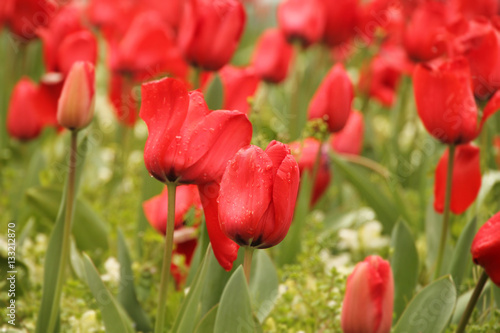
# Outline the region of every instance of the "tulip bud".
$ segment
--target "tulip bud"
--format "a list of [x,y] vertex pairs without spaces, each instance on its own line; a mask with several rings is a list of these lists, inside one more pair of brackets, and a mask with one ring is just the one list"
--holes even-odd
[[386,333],[390,332],[392,320],[394,289],[394,284],[391,267],[388,262],[377,256],[369,256],[362,262],[357,264],[354,270],[347,280],[346,291],[342,309],[341,322],[342,329],[344,333]]
[[327,121],[329,132],[335,132],[340,131],[345,125],[349,116],[354,95],[354,91],[352,83],[342,64],[336,64],[329,72],[316,92],[309,106],[308,115],[308,119],[315,119],[319,118]]
[[58,103],[57,119],[60,125],[72,130],[78,130],[84,128],[91,122],[94,112],[94,95],[95,91],[94,82],[94,66],[89,62],[75,62],[72,67],[63,87]]
[[220,184],[219,207],[219,218],[220,226],[224,234],[239,245],[260,248],[266,248],[274,246],[281,242],[287,234],[293,216],[300,178],[298,166],[286,145],[273,140],[264,151],[255,145],[240,149],[228,164]]
[[500,212],[489,219],[478,231],[474,239],[471,247],[471,251],[474,263],[483,267],[488,275],[495,284],[500,287],[500,261],[498,260],[500,251]]
[[37,86],[29,78],[23,78],[18,82],[14,88],[10,101],[7,118],[7,130],[9,135],[20,140],[30,140],[36,138],[41,132],[43,125],[38,113],[37,114],[38,106],[36,101],[37,99]]

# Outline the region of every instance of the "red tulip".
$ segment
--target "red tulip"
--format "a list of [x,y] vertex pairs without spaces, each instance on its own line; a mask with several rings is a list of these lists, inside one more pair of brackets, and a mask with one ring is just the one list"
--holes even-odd
[[250,106],[247,100],[254,95],[260,82],[259,78],[252,67],[240,68],[234,67],[228,64],[219,71],[220,76],[224,90],[224,99],[223,108],[229,110],[236,110],[249,115],[250,110]]
[[[419,64],[413,74],[415,100],[419,116],[429,133],[442,142],[450,144],[457,144],[469,142],[477,136],[480,130],[478,123],[478,112],[472,91],[472,81],[467,60],[461,57],[434,64]],[[487,116],[483,116],[483,123]]]
[[[165,235],[168,212],[168,192],[166,186],[161,194],[154,197],[144,202],[143,207],[144,213],[148,221],[160,234]],[[175,220],[175,228],[181,227],[184,221],[185,216],[191,208],[202,209],[197,187],[193,185],[176,186]]]
[[[90,0],[86,9],[86,13],[89,21],[101,31],[108,42],[116,41],[121,39],[129,27],[135,16],[140,12],[139,10],[137,1],[98,0]],[[166,2],[170,2],[173,0],[165,1]]]
[[134,92],[134,87],[135,85],[133,79],[127,76],[115,72],[111,74],[111,79],[110,77],[108,96],[110,101],[118,118],[119,122],[129,127],[133,127],[135,124],[138,117],[138,97]]
[[59,124],[57,120],[57,113],[58,101],[61,94],[64,82],[64,77],[59,73],[48,73],[43,75],[40,81],[38,89],[38,114],[44,126],[50,126],[59,127]]
[[453,10],[463,15],[465,18],[470,19],[479,16],[492,17],[498,14],[499,6],[498,0],[452,0],[451,3]]
[[404,29],[404,19],[402,7],[399,1],[385,0],[370,0],[372,1],[362,3],[359,7],[356,31],[358,37],[366,43],[368,44],[372,42],[376,34],[379,35],[383,32],[384,39],[395,41],[399,44],[402,39],[402,33]]
[[27,78],[22,78],[16,85],[12,93],[8,110],[7,121],[7,130],[10,136],[20,140],[30,140],[38,137],[42,129],[43,124],[37,112],[38,108],[37,97],[38,92],[36,84]]
[[500,32],[492,23],[484,18],[477,18],[476,20],[466,21],[461,21],[450,27],[450,31],[454,32],[455,35],[451,43],[451,48],[454,55],[464,55],[469,62],[474,86],[474,92],[475,96],[481,99],[488,99],[500,86]]
[[391,328],[393,309],[394,285],[392,271],[389,263],[378,256],[369,256],[362,262],[357,264],[354,270],[347,280],[346,290],[342,308],[341,321],[342,329],[344,333],[389,333]]
[[146,9],[153,11],[161,15],[163,21],[169,25],[174,31],[177,31],[181,21],[182,15],[184,8],[184,4],[185,0],[170,0],[166,1],[162,0],[143,0],[139,3],[143,4]]
[[45,65],[48,72],[59,72],[66,76],[69,72],[73,64],[77,61],[87,61],[95,65],[97,56],[97,42],[94,36],[85,28],[81,22],[81,10],[75,6],[68,5],[62,8],[47,27],[38,29],[37,34],[42,38]]
[[300,178],[298,165],[287,146],[277,141],[272,141],[264,151],[256,146],[249,146],[241,149],[229,163],[220,183],[219,208],[219,220],[221,229],[225,235],[241,246],[250,246],[256,248],[266,248],[274,246],[281,242],[286,235],[292,221]]
[[54,1],[48,0],[26,0],[22,1],[16,0],[2,0],[2,2],[7,2],[4,4],[5,22],[11,32],[18,38],[23,41],[27,41],[37,38],[36,29],[47,26],[56,14],[58,7]]
[[293,56],[293,49],[287,42],[281,31],[276,29],[268,29],[260,37],[253,55],[252,63],[256,73],[262,80],[273,83],[279,83],[286,79]]
[[339,63],[330,70],[318,89],[309,105],[308,116],[309,120],[318,118],[327,121],[329,132],[338,132],[344,127],[350,114],[352,101],[354,97],[354,91],[352,83],[342,64]]
[[479,230],[474,238],[471,248],[471,251],[474,263],[483,267],[488,275],[495,284],[500,287],[500,262],[498,259],[498,255],[500,252],[500,213],[497,213],[486,222]]
[[406,27],[404,35],[404,45],[409,57],[417,61],[427,61],[438,57],[445,53],[446,49],[446,40],[447,36],[445,27],[449,10],[446,4],[436,1],[430,1],[421,3],[414,11],[409,22]]
[[364,129],[364,122],[362,113],[356,110],[352,111],[344,128],[340,131],[338,133],[332,134],[330,142],[332,149],[338,153],[342,153],[349,154],[358,155],[361,153],[363,145]]
[[[302,142],[294,142],[290,143],[290,148],[293,155],[298,163],[301,176],[306,170],[309,174],[312,177],[314,166],[316,162],[318,151],[320,148],[320,142],[313,138],[307,138]],[[320,163],[315,180],[314,179],[313,191],[311,199],[311,207],[319,200],[330,184],[331,176],[328,155],[322,148],[320,159]]]
[[[451,189],[451,201],[450,205],[451,211],[455,214],[461,214],[474,202],[479,192],[481,185],[480,156],[480,149],[469,144],[457,146],[455,151],[454,164]],[[446,190],[447,168],[449,158],[447,149],[439,161],[435,174],[435,184],[434,188],[435,196],[434,207],[437,212],[442,213],[444,209],[445,194]]]
[[59,124],[64,127],[73,130],[81,129],[87,126],[92,120],[94,113],[95,91],[95,79],[94,66],[88,62],[75,62],[63,86],[61,94],[58,103],[57,119]]
[[147,124],[149,133],[144,152],[145,164],[151,175],[163,182],[179,180],[183,184],[199,184],[220,180],[228,160],[241,148],[249,144],[252,136],[252,126],[245,114],[235,111],[218,110],[210,112],[200,91],[188,92],[185,86],[181,81],[170,78],[165,78],[160,80],[149,82],[142,85],[142,102],[140,116]]
[[325,27],[325,16],[323,4],[320,0],[285,0],[279,4],[277,15],[280,28],[289,42],[297,40],[304,46],[308,46],[319,41],[322,37]]
[[358,0],[338,0],[334,1],[328,0],[321,0],[324,7],[325,23],[325,27],[323,33],[323,40],[331,47],[339,45],[348,41],[354,36],[359,12],[359,8]]
[[189,62],[194,66],[198,66],[206,70],[217,71],[231,60],[233,54],[237,47],[245,25],[246,15],[242,4],[236,0],[220,0],[216,1],[208,0],[189,0],[185,8],[184,13],[179,30],[178,41],[185,58]]

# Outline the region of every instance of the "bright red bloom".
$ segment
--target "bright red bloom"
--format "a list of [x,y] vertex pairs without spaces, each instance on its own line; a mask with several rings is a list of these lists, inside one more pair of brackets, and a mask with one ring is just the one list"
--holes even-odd
[[5,22],[15,36],[23,41],[28,41],[37,38],[36,30],[41,27],[45,27],[51,22],[52,18],[56,15],[58,7],[54,1],[48,0],[27,0],[23,1],[15,0],[2,0],[4,8]]
[[80,8],[70,5],[62,8],[47,27],[38,29],[37,33],[43,41],[43,47],[44,59],[47,72],[59,72],[66,76],[69,72],[74,62],[79,61],[87,61],[95,65],[97,56],[97,43],[96,39],[83,25],[81,21],[82,14]]
[[[320,142],[313,138],[307,138],[302,142],[293,142],[289,145],[292,153],[298,163],[301,177],[306,170],[312,178],[314,166],[316,162],[318,151],[320,148]],[[311,200],[311,207],[319,200],[330,184],[331,179],[331,175],[328,156],[322,147],[320,159],[320,163],[315,180],[314,181],[313,190]]]
[[276,29],[268,29],[260,37],[253,55],[252,64],[258,76],[263,80],[273,83],[279,83],[286,79],[293,56],[293,47],[289,44],[287,42],[282,32]]
[[224,90],[224,99],[223,108],[229,110],[236,110],[249,115],[250,110],[250,106],[247,100],[254,95],[258,87],[260,80],[252,67],[240,68],[228,65],[220,69],[219,73]]
[[363,145],[364,131],[364,122],[362,113],[358,111],[354,110],[351,113],[345,126],[342,130],[337,133],[331,135],[330,143],[333,150],[339,153],[358,155],[361,153]]
[[308,116],[309,119],[322,119],[326,121],[330,132],[338,132],[343,128],[347,121],[351,110],[351,106],[354,96],[354,91],[352,83],[342,64],[338,63],[328,73],[319,87],[309,105]]
[[58,127],[57,115],[58,101],[61,94],[64,83],[64,79],[61,73],[48,73],[41,77],[38,89],[38,114],[44,125]]
[[404,35],[404,46],[410,58],[417,61],[427,61],[436,58],[445,53],[446,49],[446,27],[447,15],[449,12],[447,5],[441,2],[431,0],[421,4],[416,8],[411,16],[411,21],[407,24]]
[[496,285],[500,287],[500,262],[498,259],[498,255],[500,252],[500,213],[497,213],[486,222],[479,230],[474,238],[471,248],[471,251],[474,263],[483,267],[490,278]]
[[475,96],[483,100],[489,98],[496,90],[500,88],[500,31],[489,21],[484,18],[479,18],[469,21],[461,20],[449,28],[455,35],[451,42],[451,49],[455,56],[462,55],[468,59],[470,66],[474,89]]
[[241,36],[243,32],[246,19],[246,15],[242,4],[236,0],[189,0],[186,5],[182,21],[179,29],[178,42],[186,60],[195,66],[198,66],[206,70],[217,71],[231,60],[232,56],[238,45]]
[[142,102],[140,116],[147,124],[149,133],[144,152],[145,164],[151,175],[163,182],[179,180],[181,184],[200,184],[220,180],[228,160],[241,148],[249,144],[252,136],[252,126],[246,115],[236,111],[219,110],[210,112],[200,91],[188,92],[183,82],[170,78],[165,78],[160,80],[149,82],[142,85]]
[[[480,149],[469,144],[457,146],[455,151],[454,164],[452,179],[451,202],[450,206],[451,210],[454,214],[461,214],[474,202],[479,192],[481,185],[480,154]],[[434,188],[435,196],[434,207],[437,212],[442,213],[444,209],[447,173],[447,168],[449,157],[447,149],[439,161],[435,174],[435,184]]]
[[389,333],[391,329],[393,309],[394,285],[392,271],[389,263],[378,256],[369,256],[364,261],[357,264],[354,270],[347,280],[345,295],[342,308],[341,323],[342,329],[344,333],[355,333],[359,332],[370,333]]
[[292,221],[300,179],[299,168],[288,147],[280,142],[272,141],[264,151],[256,146],[249,146],[241,149],[229,163],[220,183],[219,208],[219,220],[221,229],[225,235],[241,246],[249,246],[257,248],[268,248],[276,245],[282,241],[286,235]]
[[127,126],[132,127],[134,126],[138,117],[138,97],[134,91],[135,84],[132,78],[118,73],[112,73],[110,78],[108,96],[118,118],[119,122]]
[[331,48],[346,42],[354,36],[359,13],[358,0],[338,0],[334,1],[328,0],[321,0],[324,9],[325,21],[325,27],[323,33],[323,39]]
[[459,57],[447,61],[430,64],[419,64],[413,73],[414,93],[418,113],[424,125],[430,134],[444,143],[451,144],[459,144],[468,142],[476,138],[487,118],[497,111],[499,104],[497,103],[499,96],[495,95],[484,110],[482,119],[478,123],[478,112],[472,91],[472,81],[468,63],[465,58]]
[[89,21],[101,31],[108,42],[116,41],[121,39],[129,27],[134,18],[140,11],[137,0],[124,1],[110,0],[90,0],[86,8],[86,13]]
[[404,21],[403,12],[399,1],[385,0],[370,0],[372,1],[362,3],[359,7],[358,12],[357,27],[355,28],[357,36],[366,43],[371,43],[377,33],[379,36],[382,31],[387,39],[397,42],[399,44],[402,39],[402,32],[404,29]]
[[23,78],[15,85],[10,101],[7,117],[7,130],[10,136],[20,140],[30,140],[38,137],[43,127],[43,124],[37,112],[38,108],[37,100],[38,90],[37,85],[27,78]]
[[498,0],[452,0],[451,3],[453,10],[461,14],[468,19],[474,18],[478,16],[491,17],[498,15],[499,8],[499,4]]
[[277,15],[280,28],[286,37],[288,41],[292,42],[296,40],[300,41],[303,46],[308,46],[318,41],[322,38],[325,27],[325,17],[323,5],[320,0],[285,0],[279,4]]
[[[165,235],[168,213],[168,192],[166,186],[161,194],[154,197],[144,202],[143,205],[144,214],[149,222],[160,234]],[[192,207],[198,210],[201,210],[201,202],[198,193],[198,188],[194,185],[184,185],[176,187],[175,219],[175,228],[181,227],[184,221],[185,216]]]

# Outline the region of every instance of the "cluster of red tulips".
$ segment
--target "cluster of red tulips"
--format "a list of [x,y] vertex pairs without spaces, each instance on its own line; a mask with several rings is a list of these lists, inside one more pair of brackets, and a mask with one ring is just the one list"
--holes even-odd
[[[10,39],[23,55],[31,42],[42,43],[44,72],[35,80],[23,75],[12,89],[5,124],[11,139],[23,142],[37,139],[46,127],[54,127],[59,134],[65,128],[71,132],[69,171],[60,229],[55,225],[50,246],[59,246],[58,276],[54,282],[45,281],[42,308],[50,309],[50,317],[38,319],[37,332],[57,331],[59,305],[69,258],[78,173],[78,137],[93,120],[97,91],[95,67],[107,73],[107,97],[121,126],[132,128],[143,120],[149,133],[144,148],[144,164],[150,175],[167,186],[162,193],[142,203],[145,215],[152,226],[165,238],[154,332],[163,332],[166,326],[166,310],[169,276],[173,275],[178,290],[184,287],[202,228],[206,228],[213,254],[222,268],[231,272],[241,246],[244,250],[243,273],[250,284],[253,250],[274,247],[284,240],[293,222],[299,192],[306,193],[308,206],[313,207],[324,198],[333,177],[330,166],[331,156],[371,168],[373,163],[363,154],[365,126],[374,131],[375,124],[365,122],[370,101],[384,108],[397,108],[403,96],[403,84],[412,85],[418,118],[431,136],[447,146],[434,171],[434,210],[443,215],[441,237],[434,267],[434,283],[441,281],[451,213],[461,215],[474,203],[481,188],[481,154],[496,154],[500,166],[500,137],[480,145],[477,140],[481,133],[500,106],[500,2],[496,0],[282,0],[276,8],[276,26],[262,30],[244,66],[230,64],[250,22],[246,11],[260,12],[261,1],[215,0],[91,0],[87,1],[43,0],[3,0],[0,6],[0,25],[8,31]],[[374,254],[357,264],[347,282],[341,317],[343,332],[390,332],[394,321],[393,308],[399,282],[389,262]],[[485,268],[458,329],[462,333],[488,277],[500,287],[500,212],[480,228],[470,247],[474,263]],[[285,109],[287,130],[267,136],[259,131],[265,118],[261,109],[274,107],[267,98],[271,92],[286,91],[291,104]],[[322,78],[307,101],[301,100],[310,75]],[[220,93],[220,101],[215,108],[208,97],[214,90]],[[186,225],[186,215],[194,209],[197,223]],[[395,326],[397,331],[405,331],[404,313]],[[185,257],[182,265],[172,261],[172,255]],[[362,64],[356,69],[352,63],[361,56]],[[317,61],[304,69],[304,59]]]

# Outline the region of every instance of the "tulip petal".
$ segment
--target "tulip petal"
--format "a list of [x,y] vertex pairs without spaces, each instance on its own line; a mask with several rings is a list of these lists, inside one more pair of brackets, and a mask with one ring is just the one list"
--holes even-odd
[[188,147],[189,155],[185,165],[186,170],[183,173],[183,179],[196,179],[200,182],[204,182],[219,181],[229,161],[239,149],[249,144],[252,136],[252,126],[246,115],[236,111],[217,110],[212,112],[201,121],[193,128]]
[[472,256],[475,263],[482,266],[486,271],[486,272],[493,282],[498,286],[500,286],[500,267],[498,259],[498,255],[500,252],[500,213],[497,213],[492,217],[480,228],[475,237],[472,244],[471,249]]
[[259,222],[266,211],[272,199],[273,179],[273,166],[272,161],[263,150],[256,146],[249,146],[241,149],[229,163],[222,179],[220,187],[219,206],[219,218],[221,227],[224,233],[237,242],[241,240],[240,245],[249,245],[248,240],[252,240],[259,229]]
[[[474,202],[481,186],[480,157],[480,150],[476,147],[468,144],[466,145],[460,145],[456,147],[452,181],[451,206],[451,211],[455,214],[461,214]],[[442,213],[444,209],[448,159],[448,150],[446,150],[439,162],[435,174],[435,188],[434,186],[435,196],[434,207],[437,212]]]
[[290,148],[286,145],[282,143],[275,140],[274,140],[270,142],[265,151],[268,156],[269,156],[273,163],[273,174],[276,175],[282,163],[286,156],[290,154]]
[[219,222],[219,206],[217,202],[219,195],[220,186],[216,183],[207,183],[209,184],[198,185],[199,194],[203,206],[206,222],[207,229],[214,254],[219,263],[226,271],[230,271],[232,269],[233,263],[237,258],[239,246],[225,235],[222,231]]
[[37,112],[36,96],[38,93],[36,84],[28,78],[22,78],[15,86],[13,90],[9,105],[7,117],[7,130],[9,135],[20,140],[30,140],[36,138],[41,132],[43,124]]
[[70,35],[65,38],[59,47],[58,52],[58,62],[60,71],[64,74],[68,74],[73,64],[77,61],[87,61],[93,64],[96,64],[97,52],[97,42],[94,36],[89,31],[83,30],[78,32],[77,32]]
[[483,115],[478,133],[479,134],[486,120],[500,109],[500,90],[497,90],[496,92],[491,98],[486,105],[483,111]]
[[352,111],[345,126],[342,130],[337,133],[333,134],[330,142],[332,147],[335,152],[341,153],[359,155],[361,152],[363,144],[364,124],[363,119],[363,115],[358,111]]

